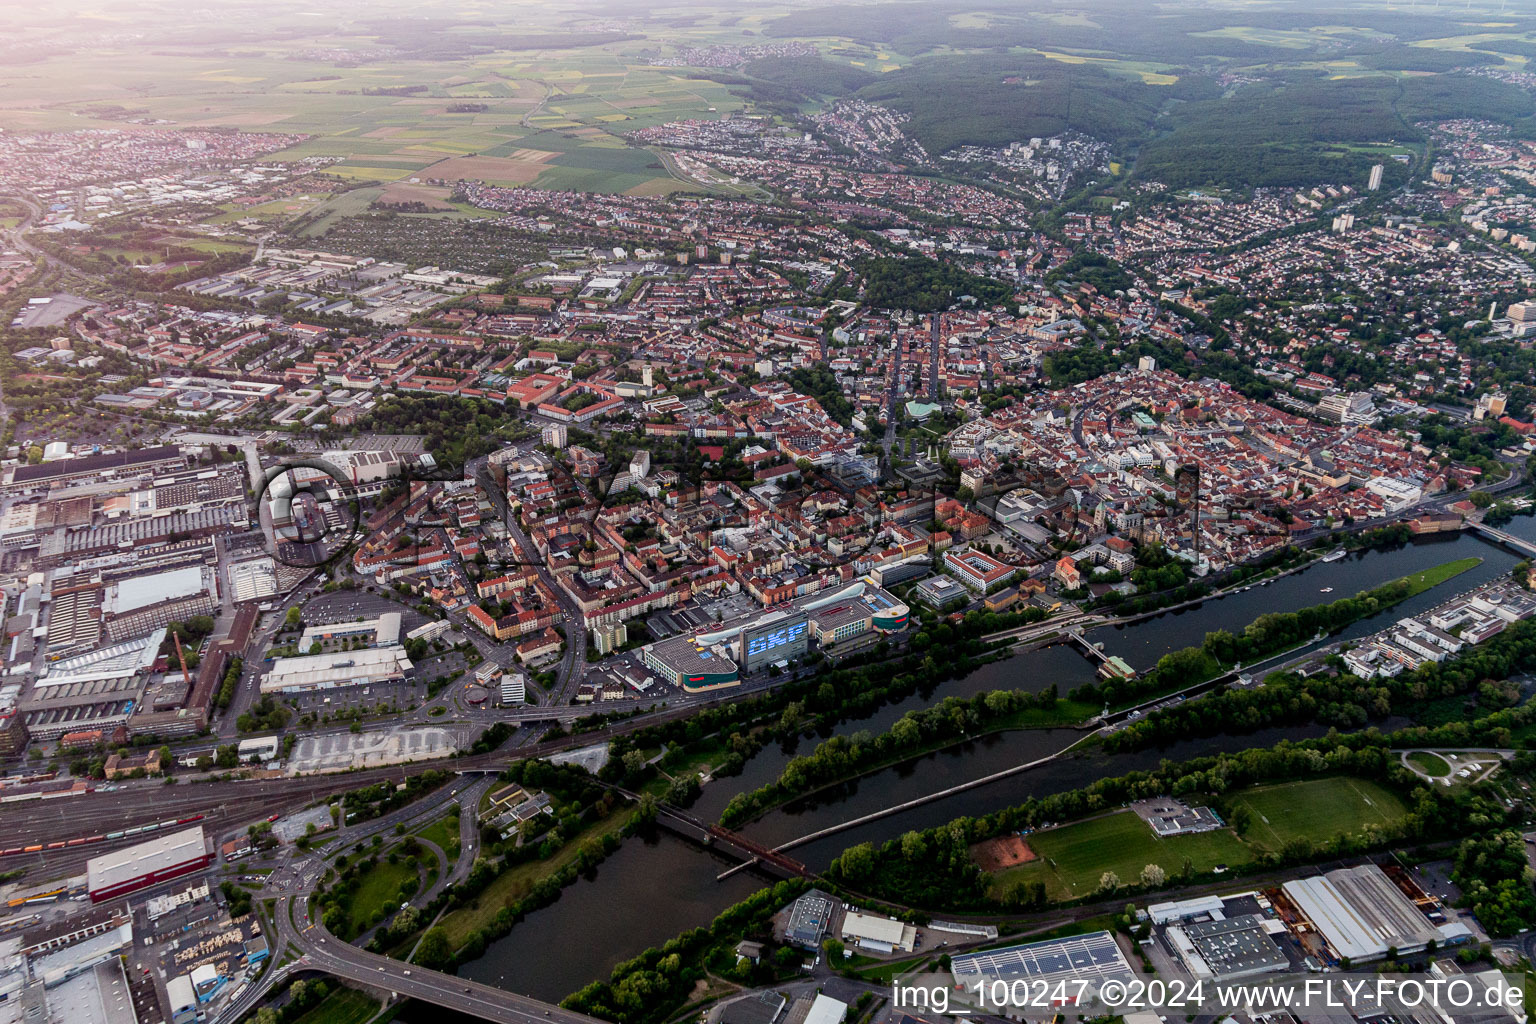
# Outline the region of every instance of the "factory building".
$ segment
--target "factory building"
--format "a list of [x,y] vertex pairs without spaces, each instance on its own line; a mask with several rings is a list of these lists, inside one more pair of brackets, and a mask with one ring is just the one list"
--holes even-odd
[[166,880],[201,870],[210,864],[214,856],[200,825],[181,831],[159,836],[134,846],[100,855],[89,860],[87,866],[88,890],[91,901],[97,903],[123,896]]
[[844,917],[841,928],[841,937],[844,942],[858,949],[883,954],[912,952],[916,943],[916,926],[890,918],[849,911]]
[[1129,963],[1112,934],[1106,930],[1083,935],[1041,941],[952,957],[951,972],[957,986],[971,991],[978,984],[999,980],[1011,983],[1015,980],[1044,981],[1049,984],[1079,979],[1096,983],[1111,980],[1130,981],[1134,976]]
[[18,466],[13,470],[10,483],[14,489],[44,488],[82,480],[98,480],[104,478],[129,478],[159,473],[185,466],[185,459],[179,448],[171,445],[154,448],[57,460],[36,465]]
[[168,979],[166,985],[167,994],[171,1009],[171,1024],[192,1024],[196,1018],[198,1005],[191,979],[183,974]]
[[218,609],[217,584],[213,569],[208,566],[188,566],[124,579],[108,584],[101,606],[102,619],[112,640],[122,640],[145,635],[170,624],[200,615],[213,615]]
[[1284,935],[1286,929],[1281,921],[1256,914],[1246,914],[1230,917],[1218,916],[1206,921],[1170,925],[1164,933],[1171,947],[1193,977],[1232,981],[1285,970],[1290,962],[1271,936]]
[[830,896],[819,890],[812,889],[797,899],[788,909],[788,916],[784,932],[785,942],[807,950],[819,951],[823,937],[830,926],[837,904]]
[[412,665],[401,646],[393,646],[278,659],[261,682],[261,693],[296,693],[358,685],[369,685],[401,682]]
[[1440,941],[1440,932],[1378,865],[1370,864],[1338,869],[1324,875],[1283,883],[1284,893],[1304,918],[1303,927],[1309,925],[1325,940],[1336,957],[1357,963],[1384,958],[1390,948],[1400,954],[1411,954],[1423,951],[1431,940]]
[[52,740],[70,732],[94,729],[110,730],[126,723],[135,706],[144,698],[151,672],[167,633],[160,628],[148,636],[47,663],[18,702],[28,731],[33,739]]

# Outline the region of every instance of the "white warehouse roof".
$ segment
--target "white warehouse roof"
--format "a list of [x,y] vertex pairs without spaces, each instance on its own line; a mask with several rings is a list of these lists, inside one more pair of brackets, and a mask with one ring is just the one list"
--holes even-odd
[[888,918],[870,915],[855,911],[849,911],[845,916],[842,926],[842,934],[846,937],[852,937],[887,944],[893,947],[902,946],[904,933],[907,927],[903,922]]
[[1380,868],[1372,863],[1353,868],[1338,869],[1322,876],[1285,882],[1283,886],[1285,893],[1317,928],[1338,956],[1357,961],[1381,958],[1390,947],[1403,952],[1416,952],[1438,936],[1437,930]]
[[87,864],[88,888],[91,893],[105,890],[151,873],[189,862],[207,853],[203,827],[198,825],[181,831],[159,836],[133,846],[103,854],[90,859]]
[[803,1024],[842,1024],[847,1014],[848,1008],[847,1004],[823,994],[818,993],[804,1020]]
[[368,684],[400,679],[412,666],[402,647],[387,647],[278,659],[261,683],[261,692],[309,690],[340,686]]
[[124,579],[110,586],[103,604],[105,611],[121,615],[143,607],[210,592],[212,579],[205,579],[205,567],[190,566],[157,573]]

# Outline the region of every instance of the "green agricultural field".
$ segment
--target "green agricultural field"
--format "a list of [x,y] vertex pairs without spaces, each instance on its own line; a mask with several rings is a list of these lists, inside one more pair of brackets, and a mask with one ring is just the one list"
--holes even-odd
[[994,879],[994,892],[1005,892],[1018,882],[1044,882],[1048,897],[1061,901],[1090,895],[1097,891],[1104,872],[1114,872],[1125,884],[1137,883],[1146,864],[1159,864],[1170,877],[1181,870],[1186,857],[1196,872],[1210,871],[1219,865],[1240,865],[1252,860],[1251,850],[1229,829],[1159,839],[1136,813],[1126,810],[1032,834],[1027,841],[1040,859],[999,872]]
[[[524,136],[540,136],[528,148],[566,155],[552,162],[549,187],[661,193],[677,189],[671,174],[655,166],[656,154],[628,147],[622,137],[628,132],[682,118],[725,117],[744,106],[724,83],[690,77],[686,69],[651,67],[637,56],[650,41],[637,39],[631,45],[519,51],[509,56],[468,51],[462,59],[386,59],[343,66],[296,54],[227,52],[210,57],[199,51],[146,54],[129,50],[105,50],[37,61],[25,75],[9,80],[0,104],[0,128],[15,130],[115,127],[127,116],[149,116],[183,128],[227,127],[256,132],[302,133],[311,136],[276,155],[280,160],[329,155],[342,159],[331,172],[351,181],[392,181],[414,176],[444,158],[492,154],[522,148]],[[59,103],[52,84],[65,78],[78,83],[67,103]],[[703,24],[689,34],[706,46],[720,30]],[[520,16],[517,31],[533,31]],[[740,28],[722,34],[740,38]]]
[[1348,777],[1331,777],[1296,781],[1251,789],[1235,796],[1233,803],[1247,808],[1253,817],[1244,838],[1255,846],[1275,852],[1294,840],[1322,842],[1341,834],[1357,832],[1366,826],[1395,824],[1406,816],[1407,808],[1398,796],[1374,782]]
[[324,234],[325,230],[338,219],[359,215],[367,211],[372,203],[382,194],[383,190],[379,186],[353,189],[333,196],[313,211],[316,217],[301,233],[306,237],[318,237]]

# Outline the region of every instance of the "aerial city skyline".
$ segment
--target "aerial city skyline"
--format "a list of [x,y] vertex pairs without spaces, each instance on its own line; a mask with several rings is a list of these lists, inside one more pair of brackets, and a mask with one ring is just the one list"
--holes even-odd
[[927,0],[762,5],[156,3],[8,5],[0,68],[0,615],[0,1024],[360,1024],[480,1019],[505,1024],[933,1024],[943,1021],[1523,1022],[1536,945],[1536,477],[1536,10],[1523,3],[973,3]]

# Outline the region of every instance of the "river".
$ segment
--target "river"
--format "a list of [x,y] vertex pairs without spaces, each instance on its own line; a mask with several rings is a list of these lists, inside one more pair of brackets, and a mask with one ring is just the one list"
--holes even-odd
[[[714,878],[731,862],[665,834],[650,841],[628,841],[589,878],[571,885],[554,905],[534,913],[460,972],[468,977],[554,1001],[607,974],[615,964],[709,919],[764,883],[761,877],[743,871],[720,883]],[[1365,635],[1511,569],[1520,556],[1468,534],[1418,539],[1400,548],[1358,553],[1234,595],[1132,625],[1098,630],[1091,637],[1142,670],[1171,650],[1199,643],[1208,630],[1239,630],[1264,612],[1297,608],[1345,596],[1447,561],[1476,554],[1484,562],[1447,583],[1343,631],[1346,638]],[[772,845],[1043,756],[1082,736],[1076,729],[1054,729],[987,736],[866,777],[780,808],[742,829],[750,838]],[[863,841],[883,842],[911,829],[928,827],[1132,770],[1219,751],[1244,749],[1324,733],[1318,728],[1282,729],[1185,741],[1160,749],[1113,756],[1094,750],[889,816],[794,849],[794,857],[821,869],[844,848]],[[1039,690],[1054,682],[1063,693],[1094,678],[1093,666],[1073,648],[1061,646],[1016,655],[840,726],[837,731],[884,730],[909,709],[926,707],[948,695],[966,696],[999,688]],[[732,796],[773,780],[790,758],[811,749],[819,739],[803,739],[794,745],[771,745],[751,761],[740,776],[710,782],[693,810],[702,819],[715,819]],[[1506,529],[1523,538],[1536,539],[1536,519],[1518,518]]]

